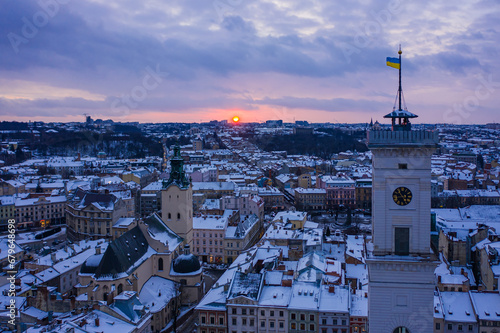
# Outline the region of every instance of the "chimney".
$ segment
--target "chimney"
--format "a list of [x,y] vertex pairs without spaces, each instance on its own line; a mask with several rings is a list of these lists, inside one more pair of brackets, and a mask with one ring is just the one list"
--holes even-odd
[[438,276],[438,283],[442,283],[441,282],[442,277],[439,275]]
[[57,263],[56,253],[54,252],[52,253],[51,254],[51,260],[54,264]]
[[329,293],[334,293],[335,291],[335,286],[334,285],[330,285],[329,288]]
[[100,322],[99,321],[99,317],[96,317],[95,320],[95,326],[98,327],[99,327]]
[[100,255],[101,253],[101,247],[98,245],[96,245],[95,248],[95,253],[96,255]]

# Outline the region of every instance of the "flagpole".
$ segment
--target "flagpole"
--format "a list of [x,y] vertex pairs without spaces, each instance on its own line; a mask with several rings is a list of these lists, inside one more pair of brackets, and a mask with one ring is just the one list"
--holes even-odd
[[401,76],[401,67],[402,65],[401,60],[401,56],[402,52],[401,49],[401,45],[399,45],[399,52],[398,50],[399,58],[399,110],[402,110],[402,93]]

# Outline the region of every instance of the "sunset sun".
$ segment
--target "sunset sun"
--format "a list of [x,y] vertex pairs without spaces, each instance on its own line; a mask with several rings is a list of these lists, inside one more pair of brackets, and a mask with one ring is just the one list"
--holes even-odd
[[237,116],[234,116],[232,119],[234,123],[238,123],[240,120],[241,119]]

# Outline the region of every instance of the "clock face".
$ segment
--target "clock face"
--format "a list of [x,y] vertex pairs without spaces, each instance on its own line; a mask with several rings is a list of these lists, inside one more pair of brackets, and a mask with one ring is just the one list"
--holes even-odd
[[399,187],[394,190],[393,195],[393,199],[396,204],[400,206],[404,206],[409,204],[411,202],[412,198],[412,193],[408,188],[404,187]]

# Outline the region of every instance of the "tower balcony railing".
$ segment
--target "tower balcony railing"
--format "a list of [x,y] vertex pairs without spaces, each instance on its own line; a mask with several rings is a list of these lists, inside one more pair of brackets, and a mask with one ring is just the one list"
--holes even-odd
[[376,130],[372,130],[368,132],[367,138],[367,142],[369,147],[373,147],[385,145],[389,144],[394,145],[394,144],[409,145],[424,145],[435,146],[439,141],[439,135],[437,131],[428,131],[424,130],[412,131],[390,131]]

